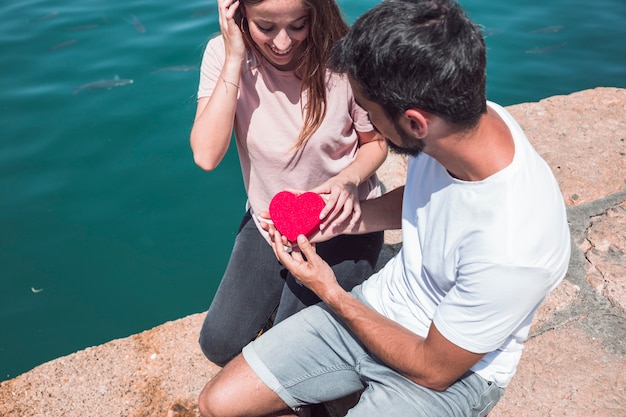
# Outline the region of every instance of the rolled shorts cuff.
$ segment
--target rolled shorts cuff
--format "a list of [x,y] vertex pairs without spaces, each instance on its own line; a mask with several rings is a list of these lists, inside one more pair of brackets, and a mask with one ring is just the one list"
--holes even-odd
[[278,380],[262,361],[259,357],[254,348],[254,341],[243,347],[242,354],[247,363],[262,381],[288,405],[293,411],[300,411],[300,405],[287,391],[280,383]]

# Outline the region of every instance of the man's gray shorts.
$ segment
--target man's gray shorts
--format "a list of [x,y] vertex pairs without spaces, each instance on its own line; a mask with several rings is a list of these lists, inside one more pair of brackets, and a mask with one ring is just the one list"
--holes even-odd
[[[349,411],[348,416],[378,416],[393,417],[422,416],[426,417],[447,416],[485,416],[495,405],[505,390],[471,372],[467,373],[445,391],[439,392],[418,385],[386,366],[377,358],[370,354],[324,303],[306,309],[282,322],[243,349],[243,356],[259,377],[293,409],[297,410],[300,406],[325,402],[364,390],[357,405]],[[351,292],[356,298],[361,299],[360,286]]]

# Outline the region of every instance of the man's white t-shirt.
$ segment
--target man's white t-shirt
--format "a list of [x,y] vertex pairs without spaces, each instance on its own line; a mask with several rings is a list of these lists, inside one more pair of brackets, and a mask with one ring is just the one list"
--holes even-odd
[[434,159],[424,154],[409,160],[403,204],[402,225],[403,246],[400,252],[378,273],[362,285],[364,297],[376,310],[424,338],[432,322],[446,339],[458,346],[474,353],[487,353],[471,370],[504,388],[513,376],[535,311],[548,292],[557,286],[566,273],[570,256],[570,236],[562,194],[550,168],[536,152],[515,120],[501,107],[493,103],[488,103],[506,123],[514,137],[515,155],[510,165],[483,181],[468,182],[455,179]]

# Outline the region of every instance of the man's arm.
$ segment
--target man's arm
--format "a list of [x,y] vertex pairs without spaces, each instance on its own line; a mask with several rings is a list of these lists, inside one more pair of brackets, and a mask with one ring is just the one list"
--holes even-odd
[[[402,205],[404,190],[404,185],[373,199],[361,201],[361,219],[354,224],[350,224],[349,219],[340,224],[332,224],[314,234],[310,238],[311,242],[316,243],[325,241],[342,234],[350,234],[355,235],[387,230],[400,229],[402,224]],[[258,215],[261,227],[271,235],[276,232],[268,212],[263,212]],[[289,243],[285,237],[282,244],[286,245]]]
[[389,366],[416,383],[431,389],[440,391],[444,390],[461,376],[484,355],[470,352],[455,345],[444,338],[432,323],[427,338],[422,338],[395,322],[387,318],[363,304],[339,286],[332,270],[316,253],[314,248],[303,235],[298,238],[298,249],[288,253],[284,250],[279,233],[274,231],[272,245],[278,258],[291,273],[316,294],[334,311],[338,314],[366,347]]
[[401,186],[378,197],[373,199],[365,200],[360,202],[361,208],[361,216],[359,221],[354,224],[350,224],[347,220],[340,224],[332,224],[323,229],[315,235],[311,237],[311,241],[316,242],[324,241],[341,234],[362,234],[387,230],[400,229],[402,225],[402,205],[404,190],[404,186]]

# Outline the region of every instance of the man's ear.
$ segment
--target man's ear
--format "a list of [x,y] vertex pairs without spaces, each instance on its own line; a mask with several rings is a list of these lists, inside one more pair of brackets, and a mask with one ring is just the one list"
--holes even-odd
[[428,131],[428,114],[418,109],[409,109],[404,112],[405,116],[408,120],[410,130],[413,132],[418,139],[423,139],[427,135]]

